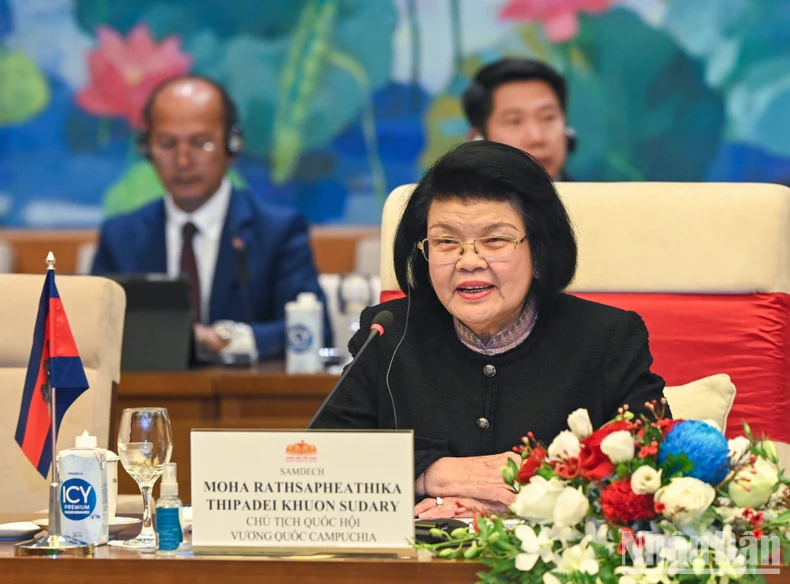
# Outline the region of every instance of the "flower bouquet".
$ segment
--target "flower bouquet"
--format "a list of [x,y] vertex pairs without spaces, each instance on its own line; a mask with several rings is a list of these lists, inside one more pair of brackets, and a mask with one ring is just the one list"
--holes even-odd
[[415,543],[417,549],[426,549],[443,558],[475,559],[491,569],[478,575],[483,582],[618,584],[693,582],[764,581],[763,573],[777,573],[790,531],[790,483],[779,468],[776,446],[768,440],[755,440],[746,424],[745,435],[728,441],[714,422],[665,419],[666,402],[645,404],[651,416],[636,416],[624,406],[615,419],[594,432],[587,410],[575,410],[568,418],[569,429],[560,433],[547,448],[536,441],[530,432],[514,450],[522,455],[519,465],[513,459],[502,471],[503,478],[517,493],[509,516],[477,516],[471,528],[459,528],[449,534],[436,529],[432,533],[440,543]]

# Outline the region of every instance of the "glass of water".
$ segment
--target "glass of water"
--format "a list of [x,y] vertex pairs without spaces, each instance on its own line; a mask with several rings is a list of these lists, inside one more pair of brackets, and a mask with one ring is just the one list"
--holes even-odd
[[143,499],[143,513],[142,530],[136,538],[124,541],[114,541],[110,543],[120,547],[148,551],[156,550],[157,545],[156,533],[153,524],[154,501],[152,495],[152,490],[156,481],[162,474],[164,464],[170,462],[172,451],[172,432],[168,411],[164,408],[128,408],[123,410],[118,432],[118,453],[124,469],[137,483],[141,491]]

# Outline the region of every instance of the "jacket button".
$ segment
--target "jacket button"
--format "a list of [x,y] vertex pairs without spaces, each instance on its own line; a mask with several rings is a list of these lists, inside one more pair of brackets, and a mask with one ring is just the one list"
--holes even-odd
[[496,370],[495,366],[491,364],[486,364],[483,370],[484,374],[488,377],[492,377],[496,374]]
[[477,421],[477,427],[483,430],[487,430],[489,427],[489,421],[485,418],[480,417]]

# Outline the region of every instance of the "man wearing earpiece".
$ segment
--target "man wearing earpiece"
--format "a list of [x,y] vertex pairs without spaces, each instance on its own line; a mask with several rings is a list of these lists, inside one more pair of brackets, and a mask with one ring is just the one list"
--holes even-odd
[[546,64],[533,60],[521,58],[506,58],[490,64],[479,71],[463,95],[463,107],[471,129],[469,135],[470,139],[485,139],[506,144],[518,148],[534,157],[556,181],[571,180],[565,172],[566,156],[576,148],[576,134],[566,121],[567,87],[564,77]]
[[[172,276],[184,274],[190,279],[195,317],[195,336],[200,352],[210,357],[232,353],[248,353],[262,359],[282,357],[285,346],[285,304],[302,292],[312,292],[326,305],[313,260],[306,221],[299,212],[262,203],[251,192],[233,188],[225,174],[245,143],[235,105],[224,88],[212,80],[189,74],[166,81],[152,92],[142,114],[147,129],[137,138],[140,154],[151,161],[166,190],[165,197],[133,212],[107,220],[102,227],[92,274],[166,273]],[[331,347],[331,330],[325,310],[325,343]]]

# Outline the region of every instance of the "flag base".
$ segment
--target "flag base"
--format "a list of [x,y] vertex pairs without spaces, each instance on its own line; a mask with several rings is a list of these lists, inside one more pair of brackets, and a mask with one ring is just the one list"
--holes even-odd
[[59,495],[60,487],[57,475],[57,458],[53,452],[53,481],[50,485],[50,497],[48,527],[48,535],[15,545],[15,556],[38,557],[93,557],[95,546],[81,542],[69,536],[61,535],[60,520],[60,504]]
[[15,556],[40,557],[92,557],[94,554],[94,544],[86,544],[65,536],[51,535],[47,535],[28,542],[20,543],[15,546]]

